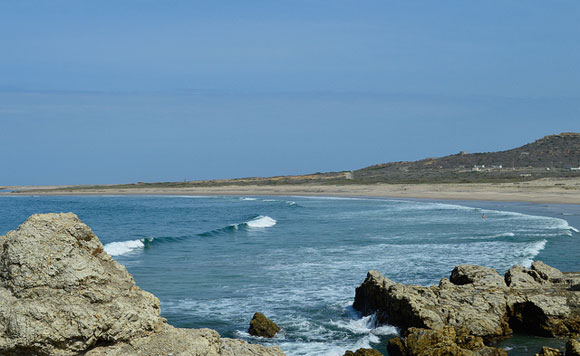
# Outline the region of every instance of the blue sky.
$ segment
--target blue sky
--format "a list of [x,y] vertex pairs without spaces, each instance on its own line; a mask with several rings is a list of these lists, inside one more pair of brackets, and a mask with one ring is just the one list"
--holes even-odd
[[0,185],[25,184],[82,184],[264,176],[354,169],[381,162],[418,159],[466,151],[492,151],[517,147],[547,134],[580,130],[580,1],[495,1],[477,2],[455,1],[219,1],[6,1],[0,2],[0,138],[3,148]]

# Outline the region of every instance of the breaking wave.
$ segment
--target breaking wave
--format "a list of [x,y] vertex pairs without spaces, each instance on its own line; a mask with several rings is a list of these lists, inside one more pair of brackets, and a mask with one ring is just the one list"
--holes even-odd
[[145,247],[147,245],[155,239],[152,238],[143,238],[145,239],[130,240],[128,241],[112,242],[104,245],[104,249],[109,255],[114,256],[118,256],[127,254],[141,250],[143,250]]
[[245,222],[240,223],[236,224],[232,224],[224,227],[199,234],[199,236],[213,236],[225,233],[230,233],[235,232],[239,230],[259,230],[271,227],[276,225],[277,221],[269,216],[258,215],[252,219]]

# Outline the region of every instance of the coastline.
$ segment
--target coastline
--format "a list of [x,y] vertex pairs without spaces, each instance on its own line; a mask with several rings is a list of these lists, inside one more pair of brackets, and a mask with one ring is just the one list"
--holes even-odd
[[11,190],[22,190],[18,193],[0,192],[3,196],[36,195],[183,195],[202,196],[225,195],[288,196],[297,195],[308,196],[376,197],[381,198],[403,198],[414,199],[495,201],[500,202],[522,202],[556,204],[580,204],[580,178],[569,179],[541,179],[527,182],[507,183],[415,184],[386,184],[382,183],[369,185],[356,184],[346,185],[316,185],[312,184],[262,185],[234,185],[173,188],[147,187],[125,188],[109,188],[105,186],[97,188],[79,188],[79,186],[66,186],[26,187],[12,186],[4,188]]
[[[208,194],[206,189],[206,194],[191,194],[178,189],[179,194],[167,194],[167,190],[161,190],[157,193],[141,194],[125,194],[121,193],[113,194],[111,190],[104,193],[80,194],[44,194],[55,196],[62,195],[55,201],[67,200],[66,196],[99,195],[191,195],[283,195],[300,195],[318,197],[346,197],[370,199],[387,199],[392,198],[410,200],[437,202],[448,204],[456,204],[487,209],[509,211],[532,215],[551,216],[567,220],[573,226],[580,227],[580,203],[557,203],[531,202],[524,200],[517,201],[482,199],[476,199],[476,194],[469,199],[453,199],[429,198],[406,196],[399,197],[364,194],[360,194],[360,190],[354,189],[345,189],[334,194],[325,194],[326,191],[336,191],[340,188],[350,188],[346,187],[330,187],[334,189],[316,191],[311,194],[267,194],[265,189],[251,190],[259,188],[281,188],[279,187],[228,187],[227,194]],[[551,238],[546,245],[534,259],[541,260],[564,271],[577,271],[580,266],[573,267],[562,265],[561,261],[564,254],[571,256],[577,256],[580,251],[580,247],[577,243],[577,233],[572,237],[565,237]],[[561,339],[548,339],[517,335],[515,338],[506,339],[492,345],[496,347],[506,348],[511,356],[519,356],[528,355],[538,350],[545,345],[562,348],[565,346]],[[243,193],[233,194],[236,188],[246,188]],[[43,194],[26,194],[34,201],[38,200],[30,196],[43,195]],[[223,190],[213,188],[212,192]],[[21,194],[9,194],[18,197]],[[380,351],[386,352],[386,349],[380,348]],[[327,187],[310,187],[314,188],[329,188]],[[373,187],[361,187],[368,189]],[[533,193],[530,189],[529,194]]]

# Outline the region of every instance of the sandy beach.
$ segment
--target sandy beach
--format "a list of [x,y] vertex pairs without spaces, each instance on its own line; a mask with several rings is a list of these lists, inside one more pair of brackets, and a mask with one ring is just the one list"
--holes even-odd
[[[580,178],[569,179],[541,179],[527,182],[509,183],[477,183],[455,184],[407,184],[333,185],[298,184],[286,185],[231,185],[212,187],[162,188],[131,188],[123,189],[111,188],[87,189],[69,189],[62,187],[57,191],[52,191],[57,186],[18,187],[20,186],[5,187],[5,189],[14,190],[24,189],[18,193],[5,192],[0,195],[153,195],[263,195],[270,196],[281,195],[334,196],[355,197],[359,196],[372,197],[417,198],[451,200],[515,201],[537,203],[570,204],[580,204]],[[31,189],[35,191],[26,192]]]

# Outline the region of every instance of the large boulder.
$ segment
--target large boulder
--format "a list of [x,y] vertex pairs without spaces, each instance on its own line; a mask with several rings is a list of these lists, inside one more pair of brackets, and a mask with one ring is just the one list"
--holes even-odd
[[280,327],[263,314],[258,312],[253,315],[252,321],[251,319],[249,330],[248,331],[250,335],[268,338],[272,338],[281,330]]
[[[115,351],[133,343],[137,345],[149,343],[162,338],[158,351],[166,350],[170,353],[171,345],[176,342],[192,343],[198,345],[199,352],[187,352],[182,355],[212,354],[214,348],[220,354],[221,347],[213,348],[214,338],[219,346],[223,344],[216,332],[180,330],[170,327],[160,315],[160,302],[155,296],[137,287],[131,275],[105,252],[101,243],[94,233],[72,213],[33,215],[16,230],[0,237],[0,333],[0,354],[6,356],[53,356],[83,355],[90,351],[98,355],[116,355]],[[278,348],[272,355],[284,355]]]
[[426,287],[396,283],[382,276],[376,271],[370,271],[361,286],[356,289],[354,308],[361,311],[366,315],[378,312],[379,321],[406,329],[412,327],[428,329],[441,329],[447,325],[467,328],[473,335],[485,337],[501,337],[511,333],[507,323],[505,298],[503,289],[497,287],[497,278],[488,278],[494,281],[493,285],[487,288],[483,285],[475,286],[469,283],[457,285],[446,279],[441,280],[440,286]]
[[495,269],[475,265],[464,264],[455,267],[453,270],[449,279],[454,285],[464,285],[469,284],[477,287],[490,288],[494,287],[501,288],[506,288],[506,284],[503,278],[499,275]]
[[535,262],[530,269],[519,266],[510,269],[503,278],[494,270],[480,266],[466,265],[456,266],[449,279],[443,278],[438,286],[427,287],[395,283],[376,271],[370,271],[362,284],[356,289],[354,307],[365,315],[376,313],[379,321],[400,327],[404,330],[414,328],[440,330],[448,326],[456,327],[465,327],[470,335],[481,337],[486,341],[509,336],[514,330],[539,336],[556,337],[566,337],[580,332],[580,295],[576,288],[580,281],[580,275],[576,273],[563,273],[540,262]]

